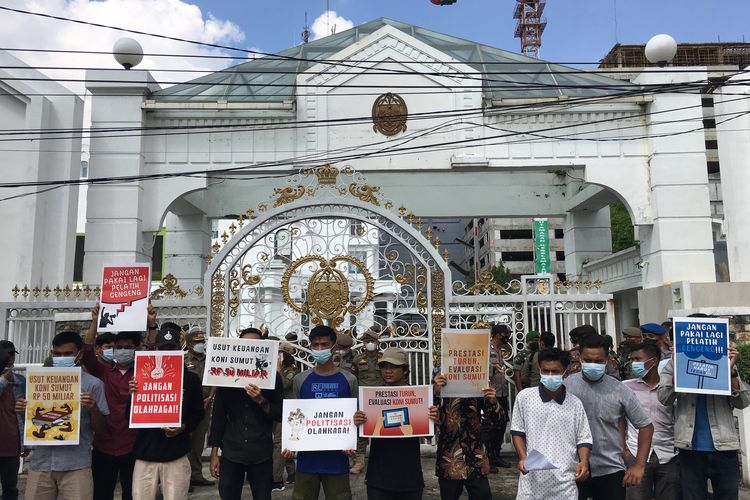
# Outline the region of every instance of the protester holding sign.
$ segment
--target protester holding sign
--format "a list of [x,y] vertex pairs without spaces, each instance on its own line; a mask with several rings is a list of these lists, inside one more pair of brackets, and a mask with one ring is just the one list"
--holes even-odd
[[18,478],[18,473],[22,451],[23,420],[21,416],[15,413],[15,404],[16,400],[25,398],[26,382],[25,377],[12,371],[13,366],[17,352],[13,343],[6,340],[0,340],[0,485],[3,499],[16,500],[18,496],[17,482]]
[[[674,445],[678,449],[681,474],[682,494],[685,500],[707,499],[707,480],[711,481],[714,500],[738,499],[739,471],[738,451],[740,446],[732,410],[746,408],[750,403],[750,388],[740,378],[736,368],[739,351],[725,343],[726,351],[719,354],[728,360],[730,379],[730,395],[713,395],[699,392],[692,388],[690,393],[682,391],[675,381],[675,359],[669,360],[661,374],[659,386],[657,392],[659,401],[668,407],[675,404]],[[682,345],[710,347],[716,339],[718,348],[718,338],[706,333],[720,331],[717,325],[726,324],[726,320],[714,319],[697,313],[682,321],[676,321],[674,330],[677,349]],[[687,338],[711,340],[707,343],[686,343]],[[688,332],[704,332],[699,336]],[[691,353],[695,351],[688,350],[682,353]],[[679,350],[674,354],[679,356]]]
[[[336,332],[331,327],[319,325],[312,329],[309,334],[310,349],[315,365],[313,369],[304,371],[294,378],[293,391],[295,399],[347,398],[356,397],[358,385],[355,377],[349,372],[339,370],[332,361],[332,352],[337,340]],[[349,481],[349,464],[348,457],[354,455],[354,450],[332,451],[299,452],[298,457],[293,498],[297,500],[317,500],[321,484],[326,498],[338,500],[351,500],[351,491]],[[285,456],[295,455],[289,449],[284,449],[281,453]]]
[[[201,381],[195,374],[182,369],[181,412],[179,416],[181,423],[163,428],[142,428],[138,429],[133,451],[135,459],[132,490],[134,500],[155,500],[160,486],[164,500],[181,500],[187,497],[190,481],[191,471],[188,455],[191,449],[190,433],[196,428],[204,416]],[[157,350],[154,355],[159,351],[175,351],[175,354],[181,353],[180,332],[173,329],[162,327],[155,340]],[[132,396],[136,400],[139,386],[134,378],[129,385]],[[159,370],[166,372],[163,367],[153,366],[152,378],[157,378]],[[168,387],[164,387],[162,392],[168,395]]]
[[[83,364],[88,372],[102,380],[110,412],[105,429],[94,436],[92,456],[92,472],[94,480],[94,500],[113,500],[115,488],[119,477],[122,493],[122,500],[132,500],[133,469],[135,462],[133,451],[137,430],[129,428],[129,408],[130,400],[129,383],[134,376],[133,366],[136,352],[142,348],[142,334],[138,332],[120,332],[115,336],[112,353],[113,364],[109,365],[102,364],[95,354],[95,343],[97,336],[97,320],[99,313],[98,303],[92,310],[92,321],[84,341],[83,356]],[[150,305],[147,310],[147,323],[149,327],[156,325],[156,310]]]
[[467,330],[443,329],[441,337],[441,372],[447,383],[442,392],[443,397],[471,398],[482,396],[485,388],[489,386],[490,346],[490,330]]
[[[421,463],[420,442],[419,437],[410,437],[413,424],[400,415],[395,419],[398,425],[387,424],[389,410],[383,410],[384,415],[377,418],[376,428],[380,427],[384,432],[376,433],[382,435],[405,436],[398,439],[373,438],[371,442],[369,461],[366,474],[367,495],[369,500],[421,500],[424,487]],[[387,386],[402,389],[408,389],[409,366],[407,353],[401,348],[387,348],[378,362],[383,379]],[[367,413],[361,410],[354,414],[354,423],[360,427],[368,423]],[[429,406],[428,412],[430,420],[438,420],[438,410],[436,406]],[[431,404],[428,398],[423,404]],[[394,391],[396,397],[399,397],[398,391]],[[360,387],[361,395],[364,388]]]
[[150,264],[134,264],[129,266],[104,266],[102,276],[101,296],[97,319],[98,332],[113,331],[133,331],[146,330],[146,313],[149,302],[150,276]]
[[[273,467],[273,423],[280,420],[283,396],[283,384],[280,374],[274,374],[275,386],[274,390],[262,389],[252,383],[246,383],[245,388],[219,387],[214,402],[208,445],[212,447],[210,462],[210,469],[212,476],[219,479],[219,494],[223,500],[240,500],[245,480],[249,483],[253,499],[262,500],[270,500],[272,493]],[[263,335],[259,329],[247,328],[240,333],[240,343],[245,342],[249,345],[261,339]]]
[[465,488],[470,500],[492,500],[491,492],[487,476],[490,468],[486,448],[481,439],[481,413],[493,414],[493,418],[499,418],[500,406],[496,398],[496,390],[490,387],[485,387],[482,392],[483,397],[475,398],[443,398],[441,393],[452,381],[447,381],[446,376],[441,374],[434,378],[434,396],[439,409],[436,472],[439,483],[441,500],[453,500],[460,497]]
[[[33,446],[25,495],[29,499],[49,499],[64,498],[89,499],[93,498],[93,482],[91,468],[92,461],[91,450],[94,432],[102,432],[106,426],[105,417],[109,412],[102,381],[84,371],[80,371],[80,406],[79,439],[77,445]],[[75,367],[80,364],[83,353],[82,348],[83,342],[78,332],[66,331],[57,334],[52,340],[52,356],[53,366],[58,368]],[[25,413],[27,408],[27,399],[18,399],[16,403],[16,412]],[[59,389],[66,393],[67,383],[62,382],[50,385],[49,390]],[[67,427],[72,423],[61,422],[60,429]],[[60,419],[47,424],[51,426],[60,423]],[[47,431],[39,429],[38,436]],[[36,382],[30,376],[29,384]],[[57,408],[63,412],[70,408]]]

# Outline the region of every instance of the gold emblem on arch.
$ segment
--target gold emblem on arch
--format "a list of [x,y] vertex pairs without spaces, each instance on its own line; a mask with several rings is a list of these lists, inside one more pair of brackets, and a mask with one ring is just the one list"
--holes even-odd
[[405,101],[401,96],[389,92],[378,97],[373,104],[372,111],[373,129],[377,132],[390,137],[407,130],[406,124],[408,115],[408,109]]
[[[344,322],[344,313],[358,314],[371,302],[374,296],[374,280],[366,266],[361,260],[350,256],[337,256],[328,260],[320,256],[310,255],[299,258],[290,264],[282,277],[281,289],[283,299],[288,306],[298,313],[311,314],[313,324],[321,325],[325,321],[330,321],[332,327],[336,328]],[[314,271],[307,281],[307,301],[299,304],[290,294],[290,282],[295,272],[307,264],[318,264],[318,269]],[[355,303],[351,301],[349,282],[348,278],[336,265],[341,262],[345,262],[356,267],[365,280],[365,295]]]

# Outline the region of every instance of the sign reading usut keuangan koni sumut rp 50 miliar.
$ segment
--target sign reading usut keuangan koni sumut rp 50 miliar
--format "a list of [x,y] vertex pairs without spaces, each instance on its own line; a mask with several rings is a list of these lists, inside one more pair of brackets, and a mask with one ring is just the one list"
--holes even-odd
[[205,367],[204,371],[203,384],[207,386],[236,387],[244,387],[251,383],[262,389],[274,389],[278,360],[278,342],[271,340],[263,340],[217,337],[209,337],[207,343]]

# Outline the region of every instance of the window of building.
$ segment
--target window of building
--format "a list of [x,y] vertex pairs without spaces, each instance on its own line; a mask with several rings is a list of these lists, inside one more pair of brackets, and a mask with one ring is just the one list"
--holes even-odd
[[705,129],[715,129],[716,127],[716,120],[711,118],[712,119],[704,119],[703,121],[703,125]]
[[[348,254],[354,258],[361,261],[366,267],[367,263],[367,252],[361,251],[352,251]],[[361,274],[361,271],[359,267],[353,264],[348,265],[349,274]]]
[[88,178],[89,165],[89,161],[83,160],[81,162],[81,178]]
[[507,252],[502,252],[502,260],[505,262],[516,262],[533,261],[533,252],[521,251],[511,251]]
[[559,261],[564,261],[565,259],[565,252],[563,251],[557,251],[555,252],[556,260]]
[[707,164],[707,169],[709,174],[719,173],[720,171],[720,163],[717,161],[708,161]]
[[710,108],[714,107],[714,103],[713,98],[709,97],[704,97],[701,99],[702,107],[706,108]]
[[365,233],[364,224],[360,221],[351,221],[350,224],[350,235],[355,236],[363,236]]
[[152,281],[161,281],[163,272],[164,254],[164,243],[165,231],[163,230],[155,234],[154,244],[152,250],[152,268],[151,275]]
[[529,239],[533,238],[533,229],[513,229],[511,230],[500,230],[500,238],[506,240]]
[[718,141],[716,140],[706,140],[705,143],[706,149],[713,150],[718,149]]
[[559,239],[563,239],[564,237],[564,230],[560,228],[556,229],[554,229],[554,238]]

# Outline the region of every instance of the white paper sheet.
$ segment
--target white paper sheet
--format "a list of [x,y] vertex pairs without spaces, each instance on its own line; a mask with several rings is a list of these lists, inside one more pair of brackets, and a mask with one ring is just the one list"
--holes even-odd
[[524,465],[527,471],[546,470],[559,469],[563,467],[561,465],[550,462],[546,456],[536,450],[531,450],[527,455]]

